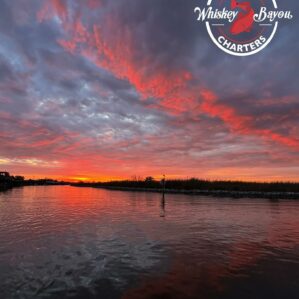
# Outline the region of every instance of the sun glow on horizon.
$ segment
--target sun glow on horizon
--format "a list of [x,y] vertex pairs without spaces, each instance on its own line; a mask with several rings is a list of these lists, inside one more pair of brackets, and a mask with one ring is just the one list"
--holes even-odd
[[[144,180],[148,177],[152,177],[154,180],[159,181],[163,178],[163,175],[157,175],[123,176],[116,176],[94,175],[90,176],[84,175],[54,175],[32,174],[25,174],[25,179],[50,179],[72,183],[83,182],[83,183],[104,182],[116,181],[137,180]],[[188,180],[193,178],[202,180],[213,181],[229,181],[252,182],[264,182],[268,183],[275,182],[285,182],[298,183],[299,181],[298,177],[294,176],[273,176],[268,178],[246,175],[242,176],[237,174],[229,176],[224,174],[222,175],[213,173],[213,175],[199,175],[189,176],[170,174],[165,173],[166,180]],[[21,173],[17,173],[11,172],[11,175],[24,175]]]

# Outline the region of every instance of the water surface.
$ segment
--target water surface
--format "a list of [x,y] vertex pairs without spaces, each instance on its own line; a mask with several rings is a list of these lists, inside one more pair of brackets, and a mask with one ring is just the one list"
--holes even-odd
[[150,193],[111,191],[89,188],[78,188],[66,186],[26,187],[12,190],[0,194],[0,299],[36,298],[85,298],[109,299],[120,298],[132,299],[139,298],[158,298],[162,299],[181,298],[193,299],[198,298],[299,298],[299,201],[278,201],[274,202],[262,199],[222,199],[183,195],[167,195],[163,201],[160,194]]

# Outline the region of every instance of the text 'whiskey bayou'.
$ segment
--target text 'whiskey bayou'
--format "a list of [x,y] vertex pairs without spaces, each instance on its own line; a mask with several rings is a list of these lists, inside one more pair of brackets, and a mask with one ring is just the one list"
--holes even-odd
[[272,40],[277,30],[279,22],[284,19],[291,20],[293,16],[291,11],[287,11],[279,10],[277,5],[276,0],[253,0],[249,1],[223,0],[208,0],[206,7],[195,7],[194,11],[199,22],[205,22],[207,30],[212,40],[220,49],[229,54],[237,56],[246,56],[255,54],[264,49]]

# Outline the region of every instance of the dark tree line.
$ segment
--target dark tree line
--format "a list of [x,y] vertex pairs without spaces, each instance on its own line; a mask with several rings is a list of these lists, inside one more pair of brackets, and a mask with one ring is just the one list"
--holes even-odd
[[[253,182],[231,181],[215,181],[203,180],[195,178],[189,179],[176,179],[166,180],[165,185],[165,189],[182,190],[190,191],[194,190],[221,191],[236,191],[243,192],[241,191],[254,192],[299,192],[299,183],[285,182]],[[159,189],[163,187],[161,181],[155,180],[151,177],[147,177],[146,179],[140,179],[116,181],[104,182],[82,183],[78,183],[73,185],[79,186],[102,187],[138,188],[155,189]]]

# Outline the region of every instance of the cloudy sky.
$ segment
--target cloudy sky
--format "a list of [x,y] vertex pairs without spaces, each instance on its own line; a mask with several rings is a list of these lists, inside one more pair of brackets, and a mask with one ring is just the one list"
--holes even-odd
[[27,177],[43,177],[102,180],[152,175],[157,177],[164,173],[169,177],[197,177],[215,179],[272,180],[299,180],[299,49],[298,32],[299,28],[298,3],[292,0],[277,0],[279,8],[293,11],[294,19],[280,22],[278,31],[271,44],[260,53],[249,57],[233,57],[219,50],[211,41],[203,25],[196,21],[194,7],[206,1],[199,0],[0,0],[0,168]]

